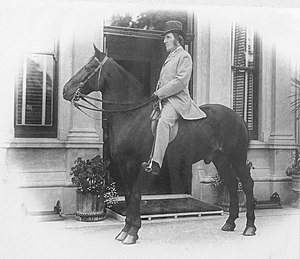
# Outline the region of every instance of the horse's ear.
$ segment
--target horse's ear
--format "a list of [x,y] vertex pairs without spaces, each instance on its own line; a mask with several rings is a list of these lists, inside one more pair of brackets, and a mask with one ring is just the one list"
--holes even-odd
[[95,44],[93,44],[95,52],[95,56],[101,61],[105,58],[106,54],[102,52],[97,48]]
[[95,54],[100,54],[101,53],[99,49],[97,48],[95,44],[93,44],[94,50],[95,50]]

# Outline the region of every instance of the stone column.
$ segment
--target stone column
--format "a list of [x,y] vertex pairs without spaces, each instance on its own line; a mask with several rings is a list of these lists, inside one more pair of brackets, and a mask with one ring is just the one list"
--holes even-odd
[[1,184],[4,184],[8,178],[9,172],[9,166],[7,160],[8,153],[7,149],[14,138],[14,98],[15,92],[14,86],[16,61],[13,50],[14,50],[12,42],[9,41],[9,37],[2,40],[3,47],[0,51],[1,55],[0,68],[0,76],[1,80],[0,85],[2,96],[0,103],[0,163],[0,189],[5,186]]
[[193,69],[193,100],[199,105],[209,103],[209,97],[210,75],[210,24],[208,20],[195,16],[195,26],[194,30],[195,34],[194,44]]
[[233,106],[232,105],[231,67],[231,22],[226,19],[219,19],[211,21],[206,17],[202,17],[200,15],[195,17],[195,23],[194,32],[195,36],[194,47],[193,87],[194,99],[197,104],[216,103],[223,104],[229,107]]
[[274,144],[278,143],[283,144],[295,144],[295,130],[294,115],[291,111],[291,108],[289,98],[291,94],[291,82],[291,61],[286,59],[280,52],[275,52],[273,55],[274,62],[273,71],[274,69],[273,77],[271,93],[272,93],[272,106],[271,114],[272,118],[271,125],[271,130],[269,142]]
[[[87,111],[91,116],[96,118],[99,120],[94,120],[82,113],[69,103],[62,99],[62,87],[80,68],[84,66],[93,55],[94,51],[93,44],[95,44],[98,48],[102,49],[103,41],[103,23],[102,19],[103,17],[91,9],[87,11],[83,10],[77,14],[76,21],[73,25],[73,36],[72,40],[66,38],[65,44],[62,48],[61,55],[62,60],[60,66],[64,69],[61,73],[63,79],[61,80],[59,92],[60,96],[60,103],[62,107],[60,115],[60,135],[62,139],[66,139],[70,143],[102,143],[101,122],[101,113]],[[91,96],[99,98],[101,93],[91,93]],[[100,103],[94,103],[99,107]]]
[[232,107],[232,96],[231,73],[231,23],[225,19],[218,19],[211,22],[210,37],[210,66],[209,103],[215,103],[222,104],[229,107]]
[[287,190],[289,189],[289,183],[287,182],[289,179],[286,174],[286,170],[292,154],[293,150],[297,148],[296,144],[295,127],[295,115],[292,110],[289,97],[291,94],[291,78],[292,74],[291,65],[291,61],[286,59],[282,52],[276,51],[273,56],[274,62],[274,74],[272,87],[271,129],[269,141],[269,145],[272,149],[270,153],[271,176],[272,186],[271,193],[278,192],[281,196],[283,202],[289,199]]
[[[99,13],[99,4],[97,8],[93,6],[93,3],[78,4],[78,5],[68,32],[68,36],[61,34],[60,43],[60,66],[59,99],[59,139],[65,141],[66,145],[65,168],[65,186],[63,194],[64,208],[64,213],[69,214],[75,212],[76,197],[74,187],[71,183],[70,170],[76,157],[81,157],[84,159],[89,159],[98,154],[102,155],[103,145],[102,128],[102,124],[101,120],[95,120],[82,113],[74,107],[71,103],[64,100],[62,96],[63,86],[79,69],[85,65],[94,54],[93,43],[101,50],[103,49],[103,22],[104,18],[103,13]],[[96,118],[100,119],[102,115],[100,112],[88,112],[87,113]],[[89,95],[97,98],[101,97],[100,93],[95,92]],[[101,107],[101,104],[95,102],[95,105]]]
[[261,53],[260,57],[261,61],[260,63],[261,65],[259,77],[260,77],[259,97],[258,108],[259,129],[258,136],[259,140],[266,143],[268,142],[271,135],[271,124],[272,120],[271,119],[272,107],[271,102],[272,104],[272,91],[273,85],[274,71],[273,67],[275,67],[273,56],[275,49],[274,47],[270,47],[266,41],[262,38],[261,45],[261,51],[258,53]]
[[[194,52],[194,60],[193,87],[194,99],[197,104],[216,103],[222,104],[231,107],[232,105],[231,67],[231,42],[230,38],[231,32],[231,23],[222,19],[220,20],[209,21],[209,19],[201,16],[196,17],[194,32],[195,33]],[[212,177],[216,174],[216,170],[213,164],[205,165],[203,161],[193,165],[192,193],[193,197],[213,204],[215,201],[214,191],[212,185]]]

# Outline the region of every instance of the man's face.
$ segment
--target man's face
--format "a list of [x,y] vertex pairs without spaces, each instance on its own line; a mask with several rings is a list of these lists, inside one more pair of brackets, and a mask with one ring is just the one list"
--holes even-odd
[[174,33],[167,33],[164,37],[164,41],[163,41],[165,45],[166,49],[167,52],[171,52],[176,49],[179,45],[178,41],[175,38],[173,34]]

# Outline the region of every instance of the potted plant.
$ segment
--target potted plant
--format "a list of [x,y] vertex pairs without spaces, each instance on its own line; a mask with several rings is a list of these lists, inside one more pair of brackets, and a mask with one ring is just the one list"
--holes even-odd
[[292,177],[292,191],[295,192],[296,196],[296,200],[291,204],[293,207],[300,208],[300,158],[298,150],[296,150],[296,151],[293,155],[293,161],[292,165],[287,168],[286,173],[288,176]]
[[[215,191],[217,198],[217,204],[226,210],[230,209],[229,208],[230,203],[229,192],[225,184],[223,177],[222,179],[218,174],[213,177],[213,181],[212,185]],[[238,184],[238,192],[239,208],[240,212],[245,211],[246,209],[246,197],[244,193],[242,188],[242,184],[239,178],[237,176]],[[255,168],[254,167],[251,161],[247,161],[247,166],[248,166],[250,170]]]
[[74,161],[74,165],[71,169],[72,183],[77,187],[76,194],[76,209],[75,218],[80,221],[99,221],[106,218],[106,207],[110,207],[118,202],[118,195],[116,189],[115,183],[110,175],[109,166],[109,162],[104,160],[98,155],[89,160],[85,160],[79,157]]

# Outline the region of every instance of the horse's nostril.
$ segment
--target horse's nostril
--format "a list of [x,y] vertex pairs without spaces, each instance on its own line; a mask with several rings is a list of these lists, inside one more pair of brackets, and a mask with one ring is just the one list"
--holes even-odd
[[65,88],[63,90],[63,98],[66,100],[68,100],[67,92]]

